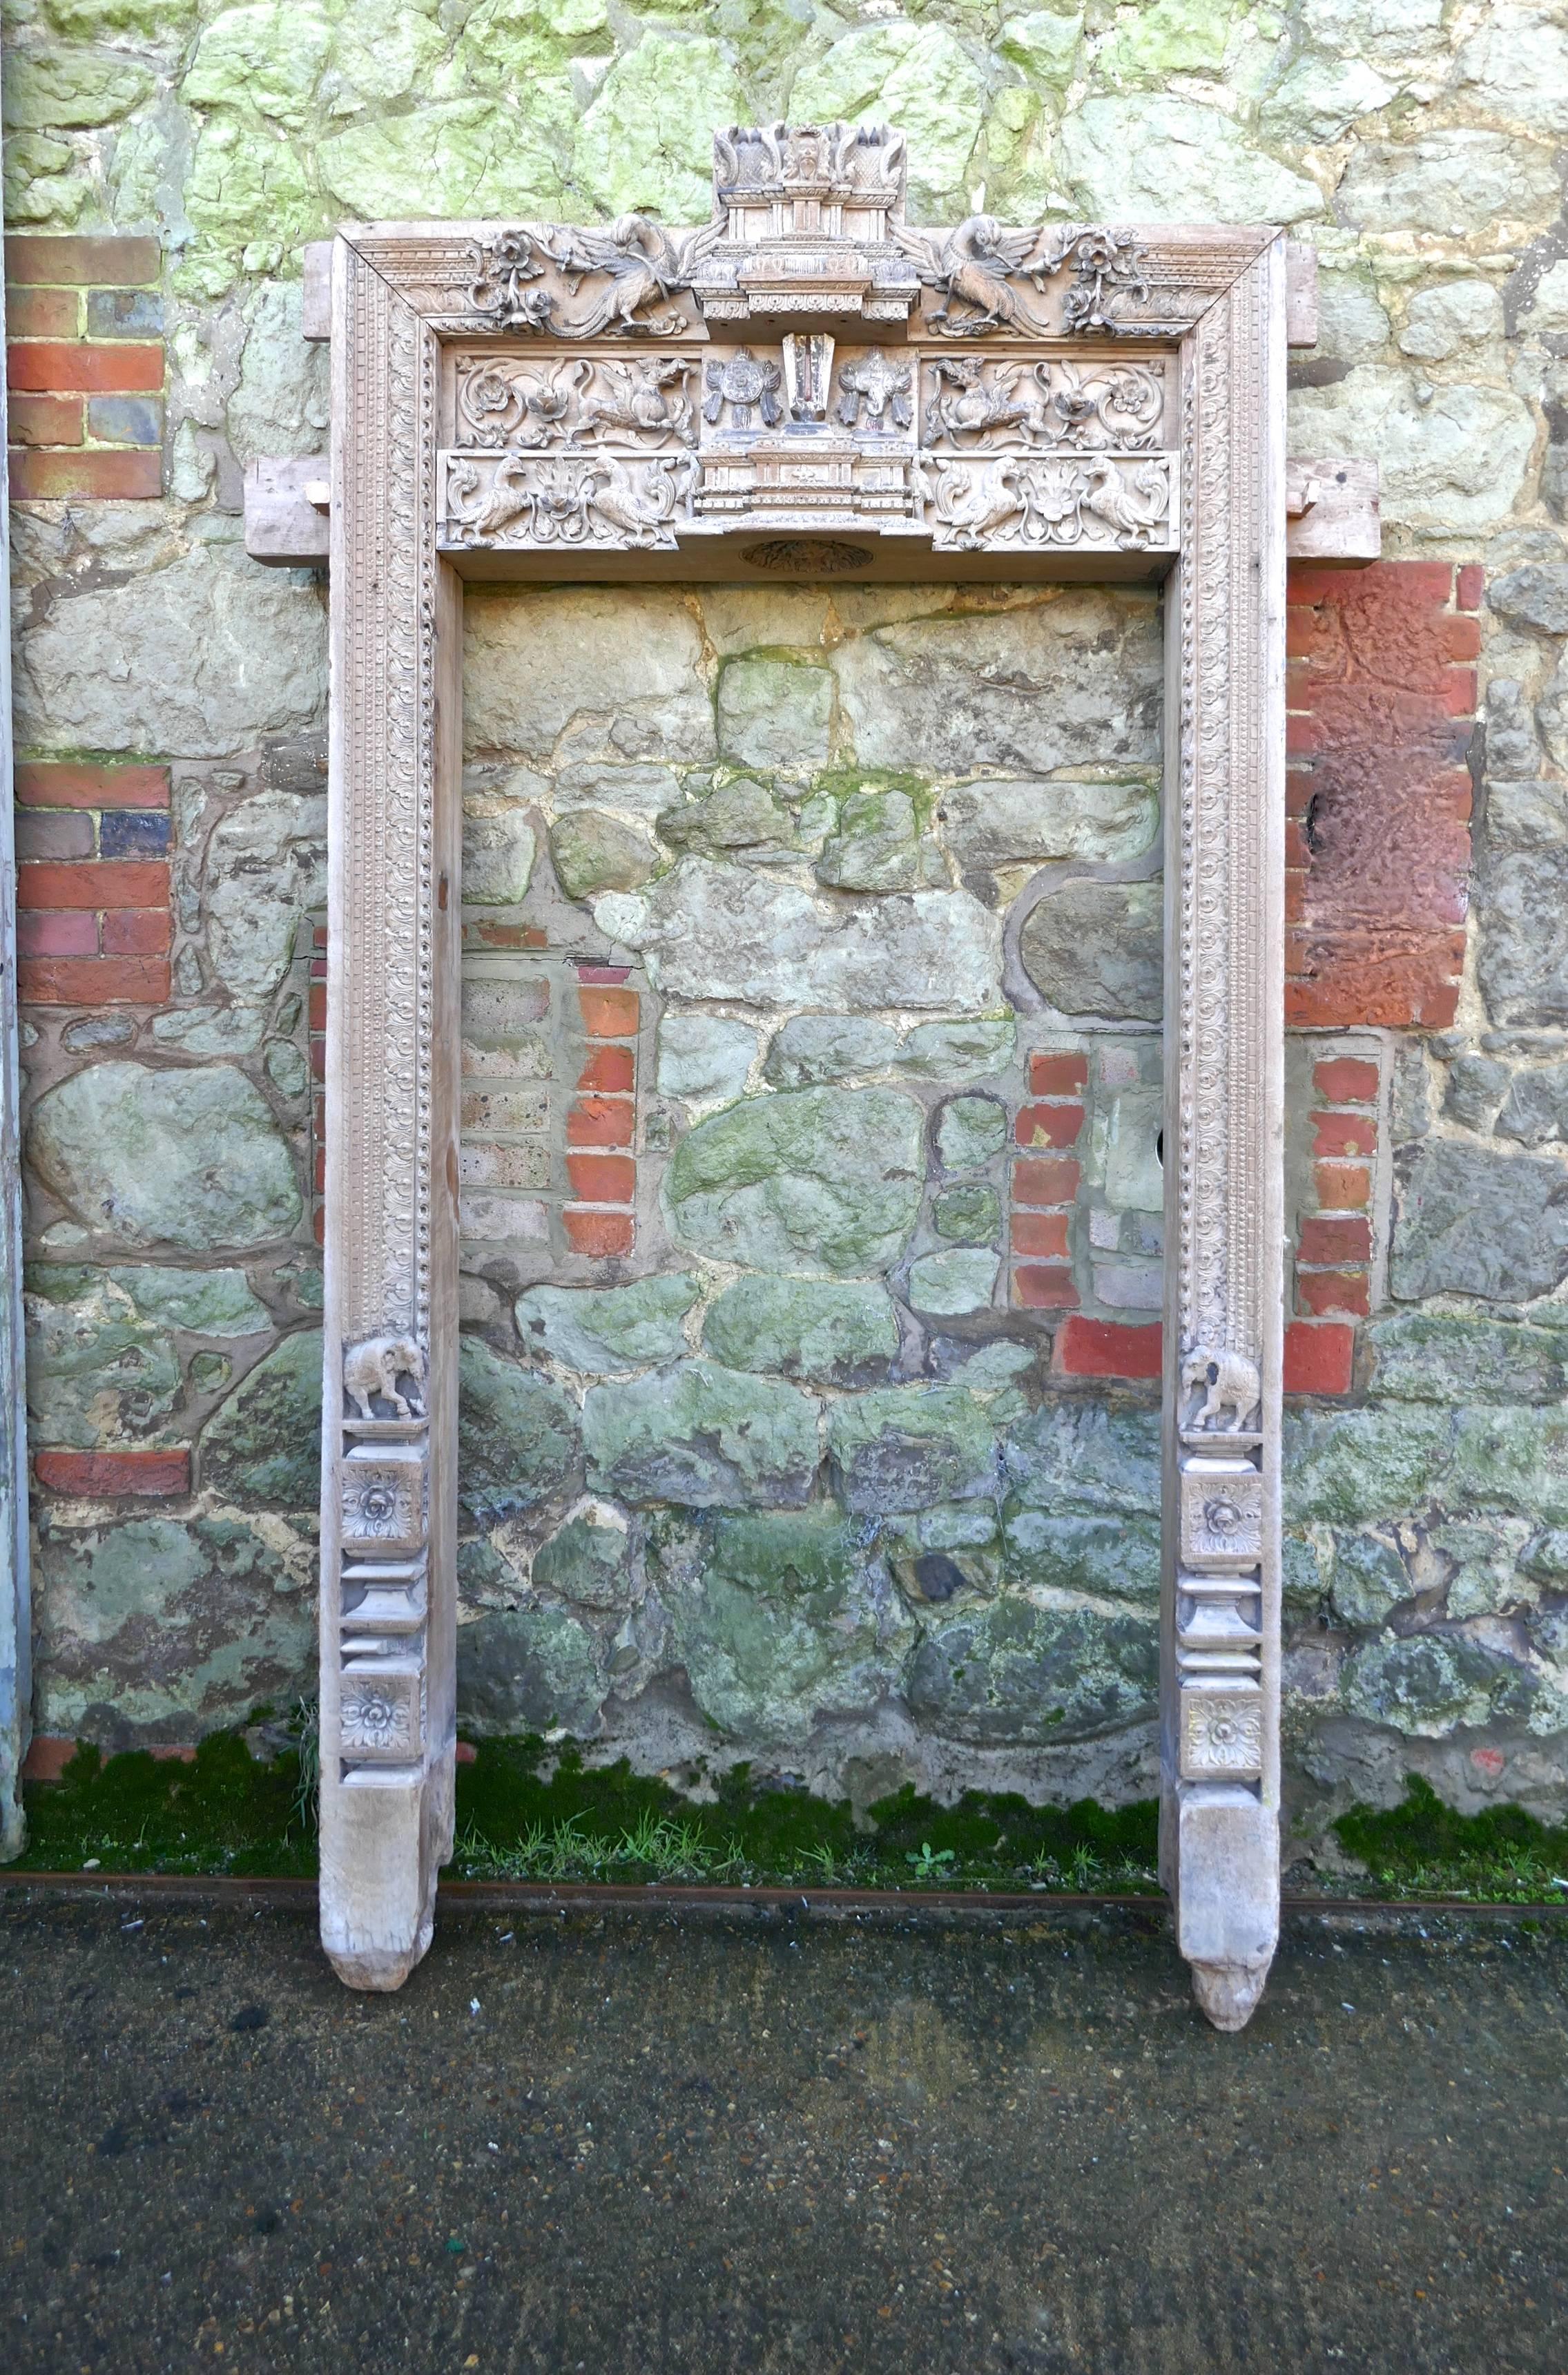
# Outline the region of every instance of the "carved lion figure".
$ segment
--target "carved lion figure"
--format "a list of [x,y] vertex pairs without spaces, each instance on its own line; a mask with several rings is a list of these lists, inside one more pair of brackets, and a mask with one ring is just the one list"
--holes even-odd
[[[366,1341],[348,1348],[344,1359],[344,1386],[361,1420],[373,1418],[372,1399],[378,1393],[390,1402],[396,1415],[404,1419],[425,1416],[422,1400],[417,1389],[424,1379],[424,1358],[419,1344],[407,1337],[384,1337]],[[400,1376],[410,1379],[410,1392],[407,1397],[397,1388]]]
[[[1190,1424],[1197,1430],[1212,1426],[1218,1431],[1241,1433],[1262,1398],[1257,1366],[1242,1354],[1227,1350],[1215,1352],[1199,1346],[1184,1359],[1182,1373],[1184,1388],[1205,1391],[1206,1397]],[[1227,1421],[1222,1415],[1228,1409],[1232,1414]]]

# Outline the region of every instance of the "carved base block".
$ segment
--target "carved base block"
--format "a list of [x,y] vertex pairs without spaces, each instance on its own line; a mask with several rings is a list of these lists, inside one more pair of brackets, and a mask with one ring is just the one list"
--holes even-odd
[[451,1746],[427,1773],[352,1776],[347,1782],[324,1779],[319,1894],[321,1939],[325,1952],[344,1984],[368,1991],[391,1992],[401,1987],[431,1944],[439,1867],[451,1855],[454,1795],[454,1753]]
[[1211,2025],[1223,2033],[1235,2033],[1245,2026],[1261,1996],[1270,1966],[1267,1961],[1256,1965],[1196,1963],[1191,1967],[1195,1999]]
[[1244,2026],[1262,1992],[1278,1941],[1279,1842],[1277,1814],[1245,1786],[1209,1782],[1185,1788],[1174,1814],[1178,1946],[1193,1971],[1195,1993],[1207,2016],[1220,2029]]

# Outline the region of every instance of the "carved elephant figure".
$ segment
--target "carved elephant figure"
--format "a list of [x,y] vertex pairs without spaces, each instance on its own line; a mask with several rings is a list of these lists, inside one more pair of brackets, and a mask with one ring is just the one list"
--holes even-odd
[[[421,1395],[417,1390],[424,1379],[424,1357],[419,1346],[411,1338],[389,1336],[364,1341],[347,1349],[344,1361],[344,1386],[361,1420],[373,1417],[372,1397],[378,1394],[390,1401],[397,1416],[407,1418],[425,1416]],[[411,1380],[411,1391],[407,1397],[397,1388],[400,1376]]]
[[[1206,1397],[1190,1424],[1196,1430],[1213,1426],[1220,1432],[1241,1433],[1260,1401],[1260,1380],[1256,1365],[1244,1355],[1228,1350],[1214,1352],[1199,1347],[1184,1358],[1182,1375],[1185,1388],[1204,1390]],[[1223,1415],[1228,1409],[1232,1414],[1228,1420]]]

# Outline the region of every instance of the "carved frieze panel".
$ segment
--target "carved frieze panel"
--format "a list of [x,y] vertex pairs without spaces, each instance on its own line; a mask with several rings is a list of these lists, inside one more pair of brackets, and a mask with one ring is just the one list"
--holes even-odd
[[908,348],[841,344],[826,333],[787,333],[775,340],[711,345],[702,355],[665,350],[625,361],[584,352],[526,360],[457,349],[447,360],[447,450],[442,457],[441,541],[446,550],[630,552],[694,549],[736,527],[833,527],[849,536],[874,520],[927,544],[935,556],[996,548],[1035,558],[1067,550],[1167,556],[1177,548],[1179,469],[1171,363],[1163,355],[1134,361],[1009,350],[927,357]]

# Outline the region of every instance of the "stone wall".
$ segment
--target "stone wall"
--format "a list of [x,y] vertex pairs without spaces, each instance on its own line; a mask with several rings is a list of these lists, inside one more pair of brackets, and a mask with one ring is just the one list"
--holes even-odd
[[[322,446],[325,356],[300,341],[299,245],[351,214],[705,212],[710,125],[749,116],[888,115],[909,134],[915,216],[999,215],[1284,220],[1320,252],[1323,342],[1293,366],[1291,450],[1380,460],[1387,561],[1364,573],[1300,571],[1292,581],[1288,1758],[1297,1821],[1422,1770],[1455,1802],[1568,1805],[1568,247],[1558,146],[1568,128],[1568,22],[1561,6],[1388,0],[1037,9],[727,1],[638,17],[596,0],[306,6],[13,0],[6,149],[17,436],[17,689],[27,1030],[40,1730],[181,1741],[310,1684],[313,1624],[324,608],[320,585],[248,564],[237,516],[245,460]],[[737,1758],[867,1795],[905,1776],[1119,1798],[1151,1787],[1158,1239],[1158,604],[1141,594],[992,591],[476,594],[467,606],[462,1706],[476,1729],[558,1728],[666,1769]]]

